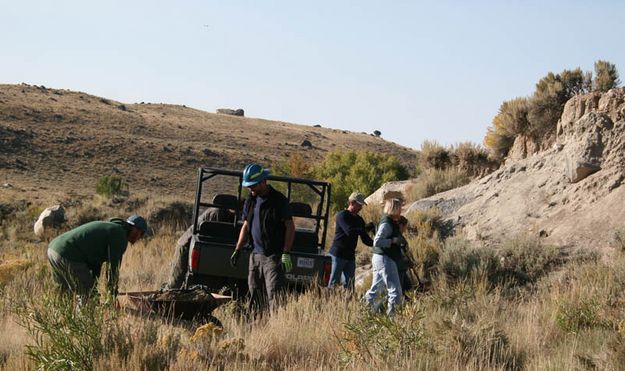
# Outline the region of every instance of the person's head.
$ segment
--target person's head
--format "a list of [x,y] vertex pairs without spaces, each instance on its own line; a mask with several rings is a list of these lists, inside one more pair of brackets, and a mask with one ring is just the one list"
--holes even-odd
[[366,205],[365,198],[363,194],[359,192],[354,192],[349,196],[348,201],[348,205],[347,210],[352,213],[357,214],[361,211],[362,207]]
[[385,201],[384,209],[384,213],[391,217],[393,219],[397,221],[401,216],[402,202],[400,199],[394,198],[393,199],[389,199]]
[[255,163],[249,163],[243,171],[242,182],[242,186],[248,188],[253,196],[259,195],[263,195],[267,192],[268,188],[266,180],[269,175],[269,171],[265,169],[260,165]]
[[144,218],[138,215],[131,215],[125,222],[132,226],[128,234],[128,241],[133,244],[144,236],[148,231],[148,227],[147,223]]

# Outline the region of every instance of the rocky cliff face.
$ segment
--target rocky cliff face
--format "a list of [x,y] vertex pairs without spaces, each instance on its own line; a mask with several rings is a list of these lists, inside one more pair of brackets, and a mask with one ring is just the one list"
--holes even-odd
[[563,245],[591,245],[598,248],[607,246],[616,228],[625,227],[625,122],[625,88],[618,88],[605,93],[593,93],[577,96],[567,102],[557,128],[557,139],[553,147],[521,159],[509,159],[503,167],[487,176],[462,187],[418,201],[407,207],[407,212],[432,207],[440,208],[445,218],[452,221],[457,232],[465,234],[468,239],[496,239],[520,233],[535,234],[545,238],[548,242]]

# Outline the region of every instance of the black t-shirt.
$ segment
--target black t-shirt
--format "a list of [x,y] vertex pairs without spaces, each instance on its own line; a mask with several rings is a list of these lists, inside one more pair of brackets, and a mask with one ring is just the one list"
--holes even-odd
[[351,213],[347,210],[343,210],[337,214],[336,219],[335,236],[329,253],[341,259],[351,260],[355,260],[355,251],[357,244],[359,235],[365,245],[369,246],[373,246],[373,241],[364,229],[365,225],[363,218],[356,214]]

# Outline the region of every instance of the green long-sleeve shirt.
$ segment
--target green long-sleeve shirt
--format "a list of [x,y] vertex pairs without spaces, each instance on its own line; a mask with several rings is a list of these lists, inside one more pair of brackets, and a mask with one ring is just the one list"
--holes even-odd
[[116,284],[123,255],[127,247],[128,240],[127,237],[130,230],[131,226],[122,219],[115,218],[108,221],[96,221],[87,223],[58,236],[50,242],[49,248],[57,253],[62,257],[70,261],[85,263],[96,278],[100,275],[101,267],[104,262],[108,262],[111,270],[108,279],[108,284],[109,290],[114,294],[116,290]]

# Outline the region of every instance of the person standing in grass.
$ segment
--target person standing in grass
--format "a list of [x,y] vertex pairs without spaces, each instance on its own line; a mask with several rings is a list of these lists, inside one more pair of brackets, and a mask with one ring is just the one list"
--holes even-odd
[[114,218],[109,221],[95,221],[87,223],[62,234],[51,241],[47,251],[48,259],[52,269],[53,278],[62,291],[82,296],[91,296],[94,292],[95,284],[100,274],[103,263],[107,262],[109,267],[107,287],[111,295],[116,295],[119,270],[128,243],[134,244],[147,233],[148,227],[144,217],[133,215],[126,220]]
[[248,287],[250,295],[250,304],[258,309],[263,310],[268,306],[273,313],[286,287],[286,279],[285,272],[291,272],[292,264],[290,253],[294,241],[295,229],[288,199],[283,194],[266,183],[270,172],[257,164],[253,163],[246,166],[242,175],[242,186],[249,188],[250,194],[244,204],[242,216],[244,220],[236,246],[230,260],[233,266],[237,265],[241,249],[250,241],[253,249],[249,259],[248,272]]
[[377,299],[384,285],[388,294],[388,301],[387,314],[392,315],[396,309],[402,302],[402,289],[397,264],[402,258],[401,246],[407,244],[400,231],[399,221],[401,216],[402,201],[398,199],[390,199],[385,202],[384,211],[385,215],[381,219],[373,244],[372,268],[373,272],[372,284],[370,289],[366,293],[364,298],[367,303],[373,312],[377,313],[381,311],[382,303]]
[[329,287],[333,287],[341,282],[342,277],[344,280],[344,287],[353,292],[354,288],[355,270],[356,266],[355,259],[355,252],[359,236],[365,245],[369,246],[373,246],[373,241],[365,230],[365,223],[362,217],[358,214],[366,204],[363,193],[358,192],[353,192],[348,199],[348,207],[337,214],[336,219],[335,235],[330,250],[330,255],[332,259],[332,267],[329,282]]

